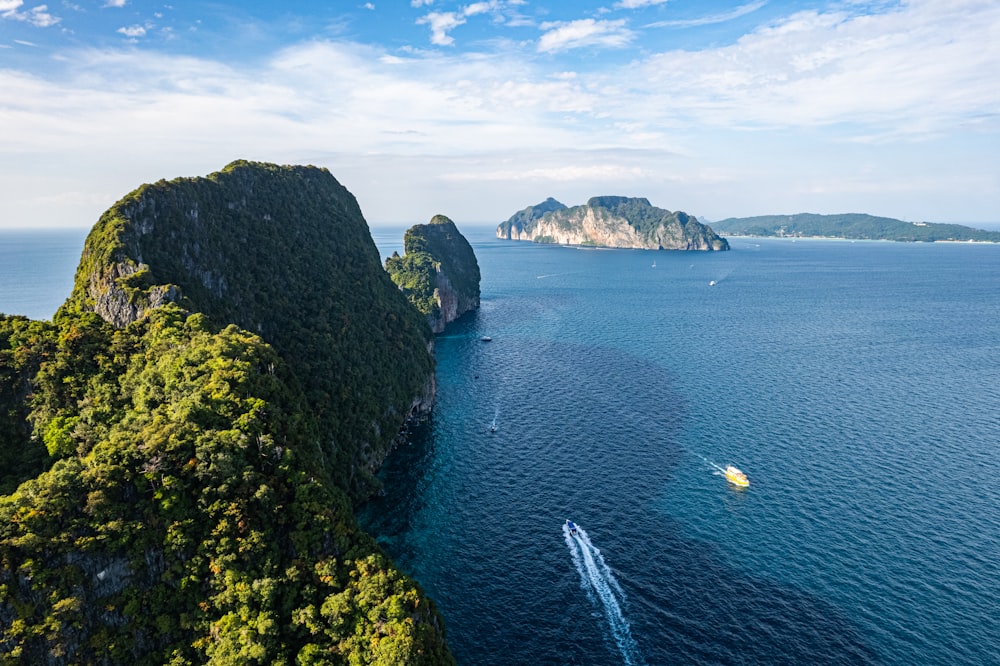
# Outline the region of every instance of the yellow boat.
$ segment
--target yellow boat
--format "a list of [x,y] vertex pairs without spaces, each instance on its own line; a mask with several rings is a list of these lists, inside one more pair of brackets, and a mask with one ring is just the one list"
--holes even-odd
[[729,464],[725,470],[725,476],[728,482],[740,487],[747,487],[750,485],[746,475],[739,469]]

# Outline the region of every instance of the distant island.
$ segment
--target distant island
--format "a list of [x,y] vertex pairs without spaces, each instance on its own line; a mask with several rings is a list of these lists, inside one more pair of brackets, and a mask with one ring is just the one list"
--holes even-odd
[[435,215],[428,224],[414,225],[404,233],[404,256],[395,253],[384,262],[387,272],[403,293],[426,316],[433,333],[443,332],[447,324],[480,305],[480,270],[472,247],[450,219],[443,215]]
[[802,213],[793,215],[773,215],[739,218],[728,218],[712,223],[713,230],[725,235],[772,237],[818,237],[865,240],[886,240],[910,242],[960,241],[1000,242],[1000,232],[992,232],[960,225],[923,222],[912,223],[897,219],[861,214],[839,214],[827,215]]
[[501,239],[584,246],[663,250],[721,251],[729,249],[728,242],[694,217],[680,211],[674,212],[652,206],[648,199],[617,196],[592,197],[587,204],[570,208],[552,198],[519,211],[498,226],[496,236]]

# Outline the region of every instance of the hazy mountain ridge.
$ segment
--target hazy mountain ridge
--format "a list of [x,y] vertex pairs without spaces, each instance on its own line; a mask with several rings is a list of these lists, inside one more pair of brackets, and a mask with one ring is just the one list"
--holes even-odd
[[909,241],[971,241],[1000,242],[1000,232],[982,230],[962,225],[923,222],[913,223],[897,219],[863,214],[841,214],[827,215],[803,213],[792,215],[772,215],[738,218],[728,218],[712,223],[713,228],[726,235],[823,237],[851,239]]

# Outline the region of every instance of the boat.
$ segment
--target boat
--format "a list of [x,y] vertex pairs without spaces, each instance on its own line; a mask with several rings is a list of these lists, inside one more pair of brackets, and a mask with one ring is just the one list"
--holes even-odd
[[727,481],[739,487],[749,487],[749,482],[746,475],[740,470],[732,465],[728,465],[724,472]]
[[571,520],[567,519],[565,524],[569,530],[570,534],[574,536],[578,534],[578,528]]
[[714,286],[716,285],[716,281],[712,280],[711,282],[710,280],[709,286]]
[[483,336],[482,338],[481,336],[481,341],[485,342],[489,342],[493,340],[492,339],[490,336]]

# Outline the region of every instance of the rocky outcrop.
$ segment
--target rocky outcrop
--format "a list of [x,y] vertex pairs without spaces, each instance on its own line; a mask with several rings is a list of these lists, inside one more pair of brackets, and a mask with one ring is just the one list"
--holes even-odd
[[480,306],[480,270],[472,247],[449,218],[438,214],[427,225],[413,225],[404,235],[404,253],[402,257],[396,253],[386,261],[386,270],[400,289],[426,317],[433,332],[440,333],[451,322]]
[[[434,398],[433,337],[425,320],[388,278],[354,197],[323,169],[237,162],[210,176],[144,185],[110,208],[88,236],[72,294],[49,324],[0,316],[0,462],[16,469],[1,476],[0,561],[0,662],[25,664],[220,663],[452,664],[441,617],[418,585],[387,559],[373,538],[360,530],[352,510],[378,486],[372,475],[397,441],[405,418],[430,409]],[[7,453],[34,439],[52,458],[43,466]]]
[[[384,459],[411,407],[430,408],[424,387],[433,377],[430,331],[387,276],[356,198],[325,169],[237,161],[204,178],[182,178],[143,185],[110,208],[87,237],[71,297],[62,308],[66,311],[93,311],[117,327],[124,327],[169,302],[206,315],[219,324],[234,324],[260,335],[277,350],[304,384],[306,393],[325,400],[332,396],[343,396],[334,409],[316,404],[316,410],[331,417],[327,447],[330,457],[346,465],[352,493],[362,497],[376,461]],[[364,383],[365,391],[343,391],[344,381]],[[372,358],[385,358],[385,372],[372,373]]]
[[695,250],[700,251],[729,250],[728,242],[692,216],[680,211],[674,212],[652,206],[647,199],[609,196],[591,198],[586,205],[568,208],[551,198],[542,204],[522,210],[498,226],[496,236],[501,239],[524,240],[542,243],[664,250]]

